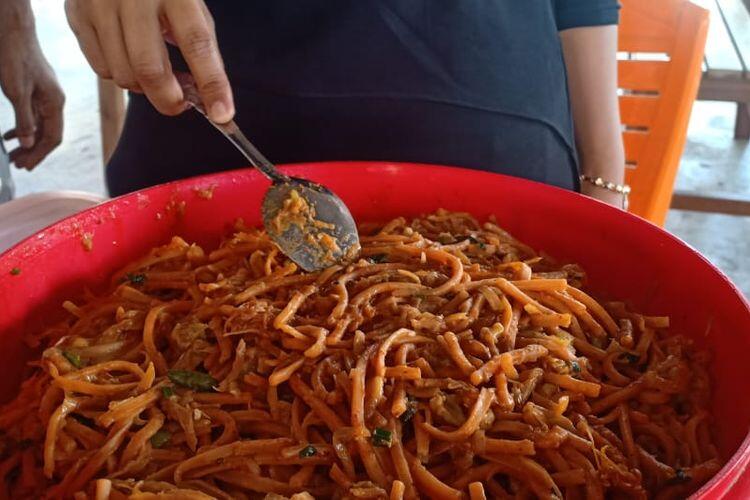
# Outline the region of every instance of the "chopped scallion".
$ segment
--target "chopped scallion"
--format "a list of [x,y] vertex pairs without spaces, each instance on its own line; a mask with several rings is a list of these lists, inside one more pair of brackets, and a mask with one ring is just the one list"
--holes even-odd
[[299,457],[302,458],[308,458],[313,456],[317,454],[317,451],[315,447],[311,445],[307,445],[307,446],[300,450],[299,453]]
[[390,447],[392,444],[392,432],[388,430],[380,428],[375,428],[372,434],[372,442],[374,446],[383,447]]

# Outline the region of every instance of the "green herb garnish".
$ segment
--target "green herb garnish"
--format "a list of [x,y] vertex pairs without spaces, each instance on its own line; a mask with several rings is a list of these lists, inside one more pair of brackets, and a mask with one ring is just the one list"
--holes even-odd
[[63,356],[68,360],[68,362],[76,368],[83,368],[84,364],[80,356],[76,353],[69,351],[62,351]]
[[146,279],[146,275],[141,273],[127,273],[126,275],[126,279],[133,285],[141,285],[145,283]]
[[317,454],[317,451],[315,447],[311,445],[307,445],[307,446],[300,450],[299,453],[299,457],[302,458],[308,458],[313,456]]
[[581,368],[578,362],[576,361],[572,361],[571,364],[571,369],[573,373],[579,373],[581,372]]
[[486,246],[486,244],[485,243],[478,240],[473,236],[469,235],[471,236],[468,236],[468,241],[473,244],[477,244],[480,248],[480,249],[484,249]]
[[691,476],[686,473],[682,468],[676,468],[675,471],[675,475],[667,481],[667,484],[673,485],[682,483],[690,481],[692,479]]
[[91,428],[95,427],[95,422],[94,420],[90,418],[76,413],[71,413],[73,414],[69,415],[81,424]]
[[369,257],[369,261],[372,263],[380,263],[387,262],[388,260],[388,254],[382,253],[380,254],[375,254]]
[[161,389],[162,394],[164,398],[168,399],[174,396],[174,391],[172,387],[168,386],[163,386]]
[[209,392],[218,384],[217,380],[205,373],[189,370],[168,370],[168,378],[174,383],[180,386],[203,392]]
[[416,413],[418,408],[417,402],[412,396],[407,396],[407,404],[406,409],[399,417],[402,423],[406,423],[411,420]]
[[392,432],[385,429],[379,428],[375,428],[372,434],[372,442],[374,446],[383,447],[390,447],[392,444]]
[[14,276],[17,276],[21,274],[21,269],[17,267],[15,267],[10,270],[10,274]]
[[640,356],[635,354],[629,353],[624,353],[620,356],[623,358],[630,364],[635,364],[639,363],[640,359]]
[[161,448],[169,442],[171,438],[171,433],[164,429],[159,429],[152,437],[151,435],[150,441],[151,445],[155,448]]

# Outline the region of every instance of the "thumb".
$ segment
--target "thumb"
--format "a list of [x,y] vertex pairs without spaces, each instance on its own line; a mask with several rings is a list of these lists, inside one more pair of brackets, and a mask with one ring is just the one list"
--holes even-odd
[[35,134],[36,128],[34,115],[32,107],[32,98],[30,93],[21,96],[13,102],[16,122],[15,134],[19,140],[21,147],[27,149],[33,147],[35,142]]

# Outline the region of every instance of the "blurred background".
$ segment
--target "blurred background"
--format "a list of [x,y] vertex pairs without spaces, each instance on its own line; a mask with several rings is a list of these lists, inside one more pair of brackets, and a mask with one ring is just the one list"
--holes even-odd
[[[33,5],[36,16],[37,30],[43,50],[54,69],[66,95],[64,142],[32,173],[13,169],[17,197],[31,193],[55,190],[80,190],[104,195],[103,168],[97,79],[87,64],[66,22],[62,2],[58,0],[34,0]],[[713,198],[733,200],[732,211],[743,210],[750,205],[750,147],[747,138],[736,138],[737,103],[702,100],[702,97],[716,97],[704,89],[694,105],[688,131],[688,137],[676,184],[676,190],[696,193]],[[750,216],[677,210],[671,209],[667,217],[666,228],[696,248],[732,278],[746,295],[750,295]],[[750,0],[705,0],[697,2],[712,12],[704,65],[704,78],[713,71],[715,77],[738,80],[739,95],[750,101],[750,78],[747,67],[750,62]],[[4,96],[0,96],[0,124],[6,128],[14,121],[12,108]]]

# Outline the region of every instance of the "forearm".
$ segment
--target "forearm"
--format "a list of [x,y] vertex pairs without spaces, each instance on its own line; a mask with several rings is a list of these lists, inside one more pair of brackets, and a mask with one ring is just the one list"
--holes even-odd
[[560,33],[565,61],[568,74],[568,85],[575,129],[576,144],[582,173],[589,176],[602,178],[617,183],[623,183],[625,158],[622,139],[622,134],[617,95],[617,26],[597,26],[568,29]]

